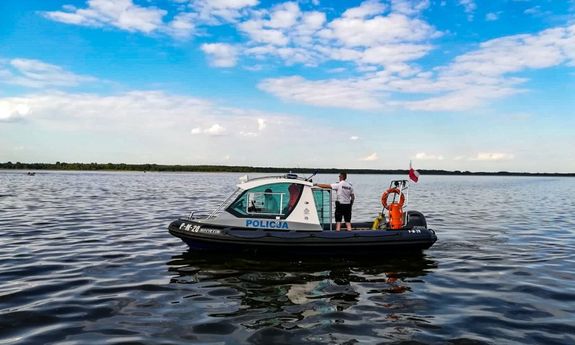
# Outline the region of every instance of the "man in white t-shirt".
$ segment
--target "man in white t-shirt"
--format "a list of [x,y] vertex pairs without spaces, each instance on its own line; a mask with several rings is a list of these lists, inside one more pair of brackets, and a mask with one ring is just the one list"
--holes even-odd
[[351,231],[351,214],[353,202],[355,197],[352,185],[346,181],[347,175],[345,172],[341,172],[339,176],[339,182],[332,184],[314,184],[321,188],[329,188],[336,191],[336,205],[335,209],[336,231],[340,231],[342,217],[346,224],[347,231]]

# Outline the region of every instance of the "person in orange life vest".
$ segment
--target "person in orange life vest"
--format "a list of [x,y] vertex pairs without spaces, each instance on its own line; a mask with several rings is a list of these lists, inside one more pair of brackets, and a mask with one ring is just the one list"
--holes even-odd
[[336,231],[340,231],[342,218],[345,222],[347,231],[351,231],[351,223],[352,207],[355,197],[352,185],[346,181],[347,175],[344,171],[339,174],[339,182],[331,184],[313,184],[316,186],[323,188],[329,188],[336,191],[336,205],[335,209]]
[[289,192],[289,200],[287,210],[287,212],[291,211],[296,205],[301,195],[304,186],[293,183],[289,186],[288,190]]

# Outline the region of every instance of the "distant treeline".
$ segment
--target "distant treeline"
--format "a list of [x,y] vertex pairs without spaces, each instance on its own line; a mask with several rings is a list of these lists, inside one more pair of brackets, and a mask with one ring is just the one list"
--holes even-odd
[[[0,169],[37,170],[72,170],[95,171],[138,171],[161,172],[232,172],[255,173],[285,173],[289,172],[310,174],[314,172],[326,174],[334,174],[338,173],[343,169],[333,168],[325,168],[321,169],[286,167],[281,168],[277,167],[224,166],[222,165],[175,165],[107,163],[68,163],[64,162],[48,163],[35,163],[8,162],[4,163],[0,163]],[[574,177],[575,173],[543,173],[509,172],[504,171],[496,172],[482,172],[435,170],[429,170],[417,169],[422,175],[479,175],[492,176],[496,175],[509,176],[565,176]],[[344,169],[350,174],[392,174],[396,175],[407,174],[408,170],[394,169],[396,170],[382,169]]]

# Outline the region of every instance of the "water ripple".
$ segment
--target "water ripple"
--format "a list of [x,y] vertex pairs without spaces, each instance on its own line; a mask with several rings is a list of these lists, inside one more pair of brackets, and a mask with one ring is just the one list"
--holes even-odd
[[[437,230],[439,242],[419,257],[376,257],[368,259],[233,256],[191,252],[177,239],[169,236],[165,228],[170,221],[195,209],[208,210],[232,192],[240,174],[61,172],[41,172],[32,177],[20,172],[0,172],[0,343],[109,344],[119,343],[168,344],[200,343],[205,344],[381,344],[571,344],[575,341],[575,219],[571,216],[575,210],[575,180],[566,178],[486,177],[427,177],[412,187],[410,205],[427,215],[429,225]],[[359,195],[353,212],[356,219],[372,219],[380,208],[379,196],[394,176],[349,176]],[[327,181],[335,180],[335,176],[321,176]]]

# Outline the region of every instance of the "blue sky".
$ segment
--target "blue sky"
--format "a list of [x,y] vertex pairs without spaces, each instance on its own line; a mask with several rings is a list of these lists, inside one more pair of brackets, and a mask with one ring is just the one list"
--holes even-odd
[[575,1],[485,0],[296,1],[220,0],[92,0],[0,1],[0,162],[105,162],[395,169],[408,167],[410,159],[416,168],[481,171],[575,172]]

